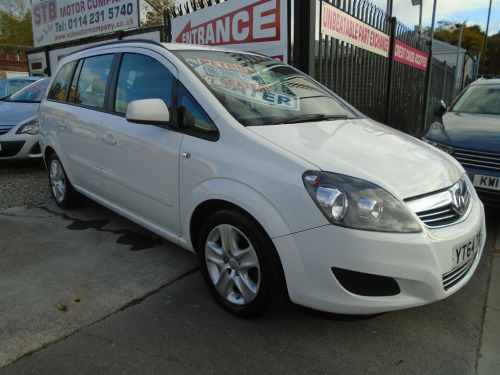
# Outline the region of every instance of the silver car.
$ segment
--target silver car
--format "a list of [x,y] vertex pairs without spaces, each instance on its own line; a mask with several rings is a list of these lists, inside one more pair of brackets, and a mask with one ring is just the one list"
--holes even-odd
[[32,76],[24,77],[8,78],[0,81],[0,101],[5,100],[20,90],[29,85],[43,78],[44,77]]
[[39,144],[38,123],[38,109],[41,101],[45,94],[50,78],[46,78],[35,82],[21,90],[0,104],[0,161],[9,160],[32,160],[36,159],[41,160],[42,157]]

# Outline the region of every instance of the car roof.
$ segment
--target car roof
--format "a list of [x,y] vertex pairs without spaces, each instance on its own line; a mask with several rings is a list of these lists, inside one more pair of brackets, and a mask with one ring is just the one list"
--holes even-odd
[[0,81],[1,82],[6,82],[23,81],[36,81],[41,79],[45,77],[39,76],[26,76],[24,77],[16,77],[8,78],[1,80]]
[[92,46],[75,51],[63,58],[64,62],[78,59],[82,53],[102,51],[109,48],[126,46],[131,47],[146,47],[146,46],[163,48],[169,51],[186,50],[196,50],[232,52],[237,53],[259,54],[258,52],[244,51],[231,48],[226,48],[218,46],[199,45],[180,43],[163,43],[145,39],[129,39],[117,41],[108,42]]
[[474,82],[470,84],[476,86],[491,86],[500,86],[500,79],[495,78],[489,79],[481,79],[481,78]]

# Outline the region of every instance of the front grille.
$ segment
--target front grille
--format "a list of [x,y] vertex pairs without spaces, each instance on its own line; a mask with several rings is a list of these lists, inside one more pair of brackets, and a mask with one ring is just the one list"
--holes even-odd
[[425,196],[407,200],[406,202],[412,211],[417,215],[424,225],[430,228],[436,228],[454,224],[463,220],[470,208],[470,194],[467,185],[463,179],[450,188],[430,194]]
[[428,227],[436,227],[448,225],[452,224],[458,220],[460,216],[453,208],[451,202],[450,204],[443,206],[420,212],[416,212],[417,215],[424,224]]
[[12,157],[18,154],[21,150],[25,143],[25,141],[15,141],[13,142],[1,142],[0,158],[1,157]]
[[6,134],[6,133],[10,131],[10,127],[9,129],[1,128],[0,129],[0,135]]
[[479,151],[477,150],[458,148],[454,148],[454,152],[453,156],[465,167],[476,168],[494,171],[500,171],[500,153]]
[[484,189],[476,187],[476,191],[479,197],[484,204],[488,206],[495,207],[500,207],[500,191],[491,190],[487,189]]
[[445,274],[443,274],[443,286],[446,291],[450,289],[456,285],[467,276],[478,256],[478,252],[474,257],[466,262],[460,266]]

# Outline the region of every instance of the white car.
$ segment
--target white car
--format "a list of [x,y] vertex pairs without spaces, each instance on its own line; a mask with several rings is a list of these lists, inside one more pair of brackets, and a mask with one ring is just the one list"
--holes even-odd
[[4,161],[8,162],[17,161],[30,161],[41,160],[42,156],[39,144],[38,121],[38,111],[40,103],[44,95],[51,78],[44,78],[33,83],[19,91],[4,101],[0,103],[0,162]]
[[255,316],[288,300],[320,311],[350,314],[370,314],[422,305],[448,297],[465,285],[478,265],[486,237],[483,207],[461,165],[446,154],[418,140],[367,118],[319,83],[282,62],[253,53],[179,44],[127,41],[86,49],[62,58],[40,109],[41,144],[55,201],[63,208],[74,207],[82,194],[200,256],[201,270],[214,297],[229,311],[241,317]]

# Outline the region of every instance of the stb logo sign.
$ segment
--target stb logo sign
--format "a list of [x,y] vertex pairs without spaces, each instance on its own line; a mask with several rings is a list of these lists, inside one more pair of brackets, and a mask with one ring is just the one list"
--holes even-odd
[[33,6],[33,21],[34,25],[38,26],[44,24],[57,20],[57,6],[55,0],[49,0],[51,1],[41,3]]
[[210,7],[205,8],[172,20],[172,40],[178,43],[228,46],[243,50],[256,51],[285,60],[288,46],[287,35],[287,0],[241,0],[237,1],[226,1]]

